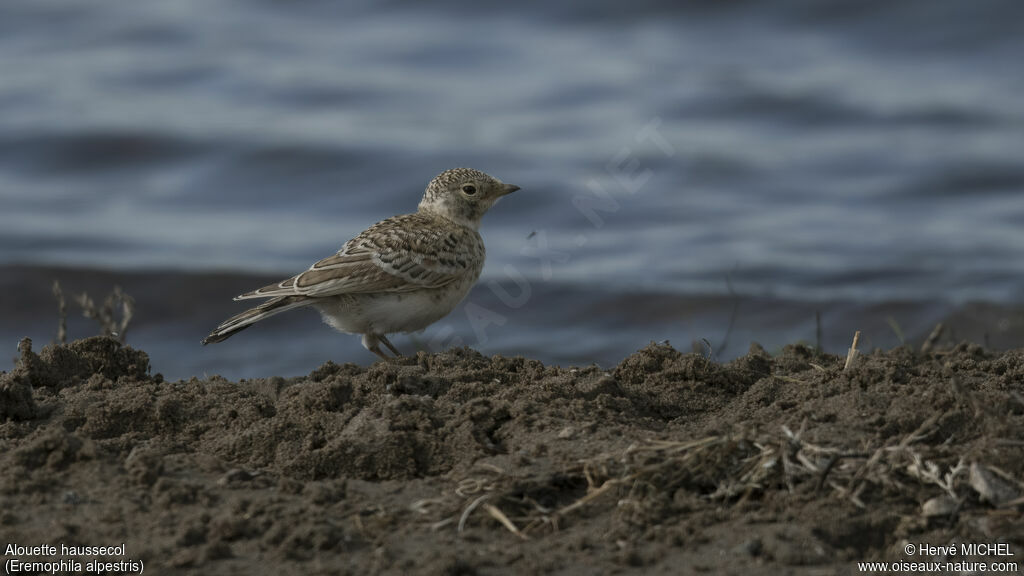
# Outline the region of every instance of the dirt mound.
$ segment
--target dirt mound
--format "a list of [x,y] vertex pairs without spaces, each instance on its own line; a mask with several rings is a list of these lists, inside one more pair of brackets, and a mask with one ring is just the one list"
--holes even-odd
[[927,561],[932,557],[905,555],[903,543],[1000,542],[1024,553],[1020,479],[1024,476],[1024,351],[993,354],[969,344],[926,355],[903,349],[863,356],[847,371],[842,359],[793,345],[772,357],[755,345],[748,355],[723,365],[655,343],[627,358],[616,369],[550,367],[525,358],[484,357],[467,348],[362,366],[327,363],[305,377],[230,382],[220,378],[171,382],[151,373],[147,355],[98,336],[34,353],[26,340],[14,371],[0,375],[0,531],[6,542],[96,546],[125,543],[127,555],[162,573],[273,572],[303,574],[555,572],[570,574],[621,571],[676,573],[682,568],[729,573],[767,571],[855,573],[857,561]]

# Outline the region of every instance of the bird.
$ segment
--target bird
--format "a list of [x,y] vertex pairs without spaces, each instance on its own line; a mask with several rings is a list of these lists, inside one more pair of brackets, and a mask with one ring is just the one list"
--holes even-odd
[[224,321],[202,340],[203,345],[220,342],[264,319],[294,309],[311,307],[319,311],[325,323],[341,332],[362,335],[362,346],[385,360],[389,358],[380,348],[381,343],[397,357],[402,355],[387,338],[388,334],[417,332],[443,318],[466,296],[481,274],[486,254],[483,240],[479,232],[482,217],[497,200],[521,188],[471,168],[455,168],[443,172],[430,181],[415,212],[385,219],[371,226],[344,244],[336,253],[313,264],[308,270],[284,280],[237,296],[234,300],[266,299],[262,303]]

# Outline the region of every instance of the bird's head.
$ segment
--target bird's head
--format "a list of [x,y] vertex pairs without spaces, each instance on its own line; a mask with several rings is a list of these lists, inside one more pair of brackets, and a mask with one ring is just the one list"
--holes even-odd
[[444,172],[434,178],[429,184],[419,205],[419,211],[438,214],[472,228],[477,229],[484,214],[500,197],[520,189],[518,186],[507,184],[478,170],[467,168],[455,168]]

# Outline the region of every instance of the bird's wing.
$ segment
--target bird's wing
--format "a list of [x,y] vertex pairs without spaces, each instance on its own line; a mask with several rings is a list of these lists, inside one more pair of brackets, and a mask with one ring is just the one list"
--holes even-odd
[[344,294],[379,292],[399,293],[446,286],[480,265],[484,256],[482,240],[476,231],[459,226],[439,226],[431,217],[414,214],[387,219],[376,224],[345,244],[339,252],[312,265],[309,270],[285,280],[236,297],[236,300],[293,295],[320,297]]

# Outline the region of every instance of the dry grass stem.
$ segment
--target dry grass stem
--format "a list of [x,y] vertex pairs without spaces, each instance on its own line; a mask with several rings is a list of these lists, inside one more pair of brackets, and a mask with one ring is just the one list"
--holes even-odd
[[98,306],[87,293],[83,293],[73,299],[82,308],[83,316],[96,320],[100,325],[100,334],[116,338],[122,343],[125,343],[127,329],[134,315],[135,309],[135,303],[134,298],[124,292],[119,286],[115,286],[111,294],[106,297],[102,305]]
[[459,520],[458,527],[458,532],[461,533],[465,530],[465,525],[471,513],[481,504],[491,497],[488,493],[484,495],[479,497],[472,501],[464,510]]
[[938,323],[921,346],[921,354],[927,354],[932,352],[942,335],[945,329],[944,323]]
[[62,344],[66,344],[67,332],[67,306],[65,296],[58,280],[54,280],[52,287],[52,291],[56,301],[57,299],[59,320],[56,342]]
[[860,331],[856,331],[853,339],[851,347],[849,348],[847,357],[843,368],[844,372],[849,370],[853,365],[856,357],[858,353],[857,349],[860,335]]
[[526,534],[522,533],[508,517],[499,509],[495,506],[489,503],[484,503],[483,507],[486,512],[494,518],[513,534],[520,538],[525,540],[530,538]]

